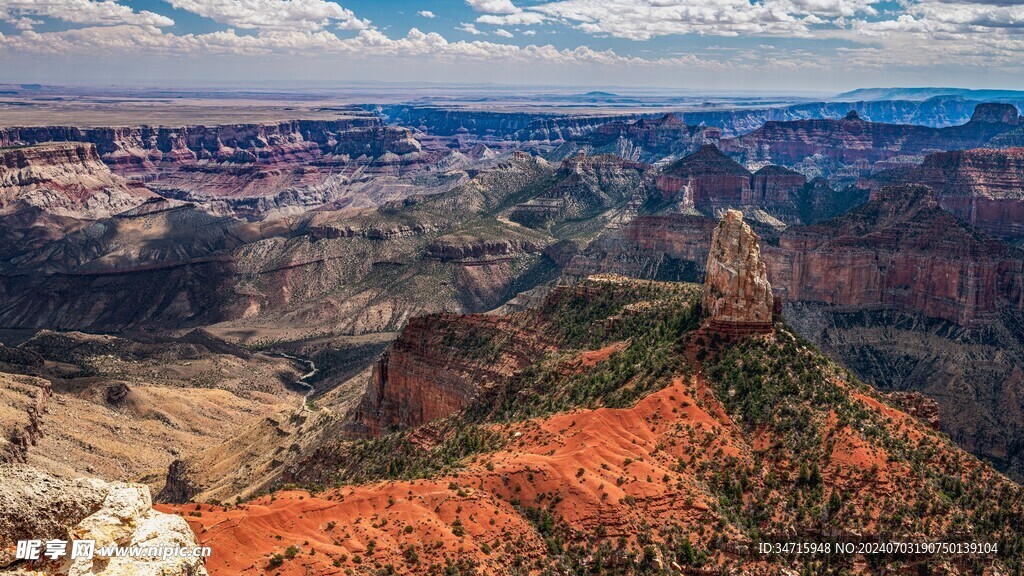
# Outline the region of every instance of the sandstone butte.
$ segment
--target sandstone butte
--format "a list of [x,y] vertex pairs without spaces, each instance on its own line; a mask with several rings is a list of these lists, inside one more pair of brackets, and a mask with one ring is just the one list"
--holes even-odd
[[[511,422],[482,424],[504,439],[502,446],[463,459],[460,466],[425,477],[351,484],[313,491],[290,489],[227,506],[207,503],[157,506],[159,510],[184,515],[202,542],[214,550],[206,568],[214,575],[431,574],[536,574],[552,566],[554,550],[566,544],[610,545],[619,563],[648,561],[653,573],[777,573],[778,567],[753,551],[755,543],[744,523],[755,516],[759,537],[776,540],[803,533],[811,540],[871,541],[893,533],[940,540],[965,528],[957,518],[973,515],[1014,543],[1021,532],[1010,527],[1024,519],[1020,487],[957,448],[934,428],[934,404],[877,393],[805,346],[785,326],[772,330],[772,298],[755,235],[738,212],[728,212],[715,231],[707,287],[701,296],[712,328],[747,330],[743,345],[715,343],[714,332],[703,328],[683,337],[685,341],[710,338],[699,371],[686,368],[668,376],[663,386],[628,406],[580,408]],[[601,368],[630,345],[618,342],[578,352],[578,361],[565,365],[564,377]],[[680,553],[653,547],[643,553],[644,542],[661,543],[676,537],[674,550],[708,550],[701,569],[679,566]],[[980,502],[930,490],[939,481],[988,487]],[[818,486],[814,502],[829,501],[829,509],[806,511],[809,485]],[[420,446],[438,445],[430,430],[410,436]],[[658,309],[658,303],[648,300],[626,307],[634,313]],[[326,470],[337,464],[313,454],[314,465]],[[652,284],[621,279],[618,287],[633,282],[648,295]],[[872,572],[864,560],[851,564],[854,573]],[[434,320],[459,323],[458,315],[447,315]],[[909,511],[931,510],[922,518]],[[477,367],[492,361],[477,357]]]

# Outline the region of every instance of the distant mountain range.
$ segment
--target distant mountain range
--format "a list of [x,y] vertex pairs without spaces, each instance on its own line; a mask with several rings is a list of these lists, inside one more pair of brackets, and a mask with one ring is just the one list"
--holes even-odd
[[1016,90],[1004,90],[928,87],[906,88],[894,87],[892,88],[863,88],[839,94],[833,99],[838,101],[906,100],[921,101],[936,97],[945,96],[943,97],[955,96],[974,101],[987,101],[1005,99],[1024,99],[1024,91]]

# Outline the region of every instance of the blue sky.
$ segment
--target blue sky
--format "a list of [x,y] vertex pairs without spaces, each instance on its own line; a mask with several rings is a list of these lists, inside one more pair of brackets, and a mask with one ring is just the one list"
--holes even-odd
[[31,81],[53,83],[190,84],[244,82],[252,84],[339,84],[361,81],[641,86],[714,90],[833,91],[876,85],[947,85],[1000,88],[1024,88],[1024,2],[1017,0],[481,0],[61,0],[0,0],[0,81]]

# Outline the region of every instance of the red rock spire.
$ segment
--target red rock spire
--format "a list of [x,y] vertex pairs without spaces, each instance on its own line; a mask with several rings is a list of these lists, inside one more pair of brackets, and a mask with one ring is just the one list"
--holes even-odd
[[773,300],[771,287],[767,279],[765,264],[761,261],[757,235],[743,220],[742,212],[729,209],[714,231],[708,261],[702,301],[703,308],[708,317],[711,327],[732,333],[748,333],[772,331]]

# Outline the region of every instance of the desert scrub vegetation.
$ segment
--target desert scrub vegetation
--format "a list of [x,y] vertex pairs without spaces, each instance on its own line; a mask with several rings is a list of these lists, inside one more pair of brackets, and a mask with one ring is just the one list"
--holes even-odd
[[[704,372],[723,406],[748,436],[768,431],[773,441],[769,447],[754,452],[755,460],[748,464],[727,458],[715,471],[707,470],[706,484],[718,500],[720,513],[754,542],[769,534],[781,534],[790,526],[809,534],[841,530],[899,541],[922,535],[933,541],[979,541],[999,543],[999,556],[1019,570],[1024,561],[1024,490],[956,448],[946,436],[920,425],[911,433],[882,411],[871,408],[855,394],[886,404],[887,400],[780,323],[774,336],[754,336],[732,344],[709,342]],[[882,459],[872,465],[855,466],[834,461],[834,449],[841,430],[855,437]],[[855,490],[855,481],[868,486],[876,482],[880,466],[909,471],[900,475],[898,489],[880,492]],[[864,511],[883,510],[874,521]],[[787,512],[780,516],[773,513],[781,504]]]
[[[696,288],[691,285],[611,279],[585,282],[583,286],[567,289],[542,310],[523,313],[513,320],[516,326],[543,331],[547,338],[561,343],[557,352],[538,359],[503,382],[482,389],[475,400],[459,413],[427,425],[438,442],[428,449],[410,442],[408,432],[400,431],[377,438],[344,443],[331,458],[341,463],[329,483],[340,484],[387,479],[417,479],[456,468],[464,458],[500,449],[506,441],[500,425],[581,407],[627,407],[646,395],[661,388],[687,370],[681,349],[682,335],[700,325],[700,313]],[[461,351],[460,357],[490,363],[507,347],[516,345],[516,334],[486,325],[458,326],[458,316],[439,315],[439,341],[448,350]],[[577,364],[581,353],[616,343],[624,344],[599,363],[581,370]]]
[[497,450],[505,445],[506,438],[499,430],[480,425],[463,423],[454,418],[448,418],[436,424],[436,432],[443,440],[433,448],[425,448],[410,441],[408,431],[397,432],[377,438],[349,443],[342,446],[344,465],[335,472],[331,480],[336,485],[367,482],[386,479],[393,480],[409,480],[429,477],[458,467],[468,456]]

